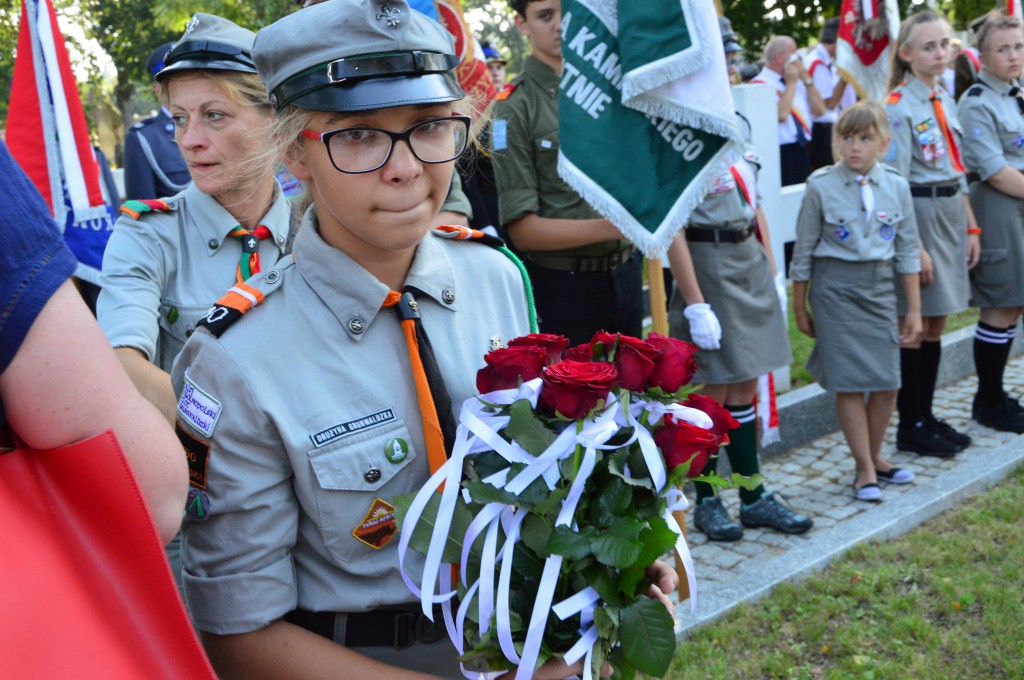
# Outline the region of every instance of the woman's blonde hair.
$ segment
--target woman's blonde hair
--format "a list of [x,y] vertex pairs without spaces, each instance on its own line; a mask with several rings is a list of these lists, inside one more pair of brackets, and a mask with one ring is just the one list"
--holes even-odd
[[919,27],[927,23],[938,21],[949,24],[943,16],[931,10],[923,10],[908,17],[902,22],[892,54],[890,70],[889,91],[893,90],[903,82],[907,72],[911,70],[909,63],[900,56],[900,51],[911,47]]
[[839,140],[844,136],[862,134],[868,132],[875,132],[883,141],[891,139],[891,134],[885,110],[880,104],[872,100],[862,100],[843,110],[833,128],[832,142],[834,158],[841,159]]
[[983,23],[977,31],[975,35],[977,48],[980,54],[984,51],[985,45],[993,33],[1006,29],[1016,29],[1020,30],[1022,26],[1022,22],[1020,18],[1016,16],[1008,16],[997,10],[993,10],[986,15]]

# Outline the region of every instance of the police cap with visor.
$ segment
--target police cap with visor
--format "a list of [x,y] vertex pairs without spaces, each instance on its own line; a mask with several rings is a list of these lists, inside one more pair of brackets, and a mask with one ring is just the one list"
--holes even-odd
[[166,55],[163,69],[155,75],[159,82],[173,73],[189,70],[217,70],[256,73],[256,67],[252,59],[252,51],[256,33],[243,28],[224,18],[204,13],[195,13],[189,21],[181,38]]
[[459,100],[465,96],[452,70],[459,64],[451,34],[438,22],[410,8],[406,0],[329,0],[289,15],[260,30],[253,49],[253,58],[273,104],[278,111],[290,104],[311,111],[356,111]]

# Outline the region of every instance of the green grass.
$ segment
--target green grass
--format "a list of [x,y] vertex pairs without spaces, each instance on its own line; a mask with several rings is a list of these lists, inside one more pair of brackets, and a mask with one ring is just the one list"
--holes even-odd
[[[793,389],[807,385],[814,382],[804,366],[813,348],[814,340],[803,334],[797,329],[792,309],[792,287],[790,283],[789,288],[788,327],[793,359],[791,366],[791,383]],[[978,309],[970,308],[962,312],[952,316],[947,320],[946,333],[978,322]]]
[[758,602],[738,607],[722,619],[697,630],[681,641],[667,678],[824,678],[829,679],[936,678],[1024,678],[1024,615],[1024,525],[1019,518],[1024,503],[1024,472],[1022,468],[996,487],[889,543],[873,542],[856,547],[822,573],[799,583],[782,585]]

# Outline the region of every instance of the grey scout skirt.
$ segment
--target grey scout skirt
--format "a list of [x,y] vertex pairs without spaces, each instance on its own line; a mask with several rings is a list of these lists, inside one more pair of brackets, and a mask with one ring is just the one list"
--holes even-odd
[[894,276],[891,261],[850,262],[832,258],[814,258],[810,287],[810,304],[816,338],[815,346],[807,362],[807,370],[823,388],[831,392],[872,392],[898,389],[900,385],[899,339]]
[[992,187],[987,182],[976,182],[971,185],[970,192],[972,207],[982,232],[981,237],[981,258],[978,265],[970,272],[971,288],[970,306],[984,308],[1003,308],[1024,306],[1024,201],[1008,196]]
[[[766,252],[755,236],[740,243],[720,243],[688,242],[698,283],[705,299],[718,318],[722,327],[721,347],[717,350],[700,350],[695,357],[700,367],[694,378],[694,384],[729,385],[753,379],[786,365],[791,361],[788,333],[776,293]],[[686,305],[676,288],[671,297],[669,316],[670,336],[692,342],[689,325],[683,311]]]
[[[930,285],[921,285],[921,308],[923,317],[938,317],[958,313],[968,307],[969,285],[966,261],[967,245],[967,232],[966,211],[962,194],[947,197],[914,197],[913,202],[920,238],[923,246],[932,259],[934,276]],[[897,287],[898,310],[901,315],[905,314],[906,307],[901,288]]]

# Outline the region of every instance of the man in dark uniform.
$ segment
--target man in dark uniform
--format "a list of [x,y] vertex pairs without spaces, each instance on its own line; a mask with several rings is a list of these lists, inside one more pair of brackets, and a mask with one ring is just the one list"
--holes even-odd
[[587,342],[598,329],[638,336],[642,333],[643,308],[642,265],[640,254],[612,223],[603,218],[560,178],[557,171],[559,140],[557,100],[562,68],[560,0],[511,0],[517,28],[529,41],[532,49],[522,72],[497,96],[491,134],[495,174],[498,190],[500,219],[514,245],[526,255],[526,265],[533,283],[541,331],[566,335],[573,344]]
[[[174,126],[168,111],[163,105],[163,98],[159,84],[154,82],[153,91],[161,106],[159,113],[155,116],[137,123],[127,133],[124,148],[124,165],[125,199],[151,199],[172,196],[184,189],[191,181],[187,166],[174,140]],[[166,43],[155,50],[147,61],[146,67],[151,76],[162,69],[165,56],[174,43]]]

